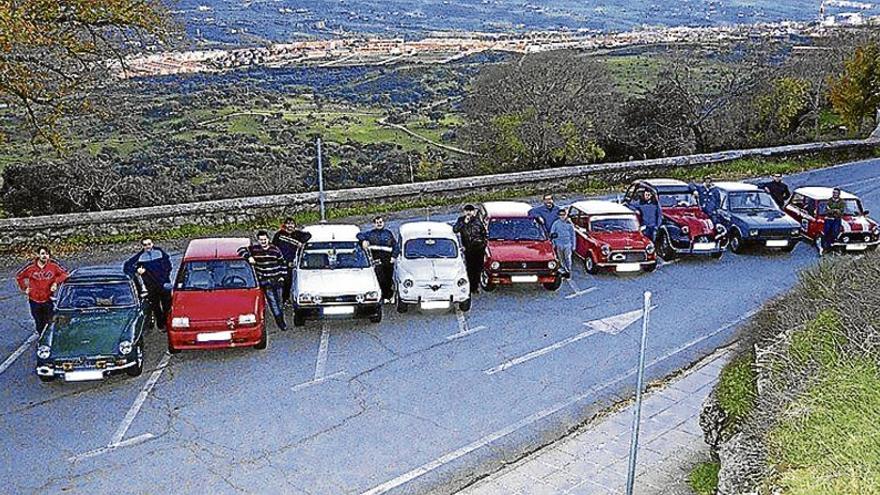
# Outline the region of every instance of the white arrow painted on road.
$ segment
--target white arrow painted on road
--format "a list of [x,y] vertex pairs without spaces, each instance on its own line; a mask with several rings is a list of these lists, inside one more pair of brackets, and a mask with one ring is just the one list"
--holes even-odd
[[[613,335],[617,335],[628,327],[642,318],[643,314],[643,310],[639,309],[618,315],[602,319],[585,322],[585,325],[597,331]],[[651,307],[652,312],[657,306],[655,305]]]

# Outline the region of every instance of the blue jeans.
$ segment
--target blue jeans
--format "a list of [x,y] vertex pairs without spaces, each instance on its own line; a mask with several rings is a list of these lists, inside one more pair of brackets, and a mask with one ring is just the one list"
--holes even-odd
[[52,300],[40,303],[29,299],[30,312],[35,322],[36,333],[41,333],[46,326],[51,322],[54,311],[54,304]]
[[276,323],[280,329],[285,329],[286,327],[282,305],[283,303],[282,295],[283,291],[283,282],[277,282],[273,283],[266,283],[261,285],[261,288],[264,294],[267,305],[275,319]]
[[830,249],[832,243],[836,241],[841,229],[841,219],[833,218],[825,218],[823,228],[822,245],[823,249]]
[[656,240],[655,239],[657,227],[652,225],[645,225],[644,235],[647,237],[652,241]]

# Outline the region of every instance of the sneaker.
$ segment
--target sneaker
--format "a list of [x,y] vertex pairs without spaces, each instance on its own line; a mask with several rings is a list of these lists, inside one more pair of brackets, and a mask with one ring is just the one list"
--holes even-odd
[[818,246],[818,253],[820,257],[824,255],[825,250],[823,246],[820,243]]

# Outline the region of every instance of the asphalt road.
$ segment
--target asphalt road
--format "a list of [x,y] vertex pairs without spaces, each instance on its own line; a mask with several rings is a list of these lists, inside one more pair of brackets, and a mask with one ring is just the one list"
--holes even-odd
[[[154,332],[147,337],[147,365],[143,375],[135,379],[122,376],[98,383],[41,383],[34,373],[34,345],[27,342],[32,324],[23,297],[15,290],[12,272],[0,273],[0,310],[5,317],[0,327],[0,476],[0,493],[275,493],[312,494],[451,493],[475,477],[554,438],[634,388],[640,325],[625,314],[640,309],[645,289],[655,296],[648,345],[649,379],[657,379],[696,360],[734,339],[737,326],[766,301],[796,284],[798,271],[817,263],[816,250],[801,243],[791,254],[726,254],[721,260],[689,259],[662,266],[654,274],[588,276],[579,265],[571,282],[556,292],[520,287],[479,294],[470,313],[399,314],[387,306],[382,324],[357,321],[309,322],[303,331],[271,332],[268,349],[165,354],[164,334]],[[788,179],[790,185],[840,185],[861,196],[867,208],[880,213],[880,159],[801,174]]]

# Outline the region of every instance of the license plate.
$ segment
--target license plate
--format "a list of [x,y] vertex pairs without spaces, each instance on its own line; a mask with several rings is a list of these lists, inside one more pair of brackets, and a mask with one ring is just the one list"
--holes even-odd
[[769,247],[786,247],[789,245],[789,241],[785,240],[767,240],[766,242],[766,246]]
[[638,263],[624,263],[616,265],[616,272],[637,272],[641,270],[641,265]]
[[693,250],[698,251],[705,251],[712,250],[716,248],[716,244],[714,243],[708,243],[704,242],[702,243],[695,243],[693,247]]
[[79,371],[70,371],[64,373],[64,380],[70,382],[101,380],[105,377],[101,370],[81,370]]
[[851,251],[862,251],[867,249],[867,245],[863,243],[858,243],[860,244],[850,244],[846,245],[846,250]]
[[421,304],[421,309],[427,310],[438,309],[447,309],[451,306],[449,301],[422,301]]
[[203,333],[197,335],[197,341],[200,342],[228,341],[232,339],[232,331],[223,331],[225,332]]
[[511,283],[534,283],[538,281],[538,275],[522,275],[516,276],[511,276]]
[[354,314],[355,308],[352,306],[331,306],[323,308],[323,314],[328,315],[347,315]]

